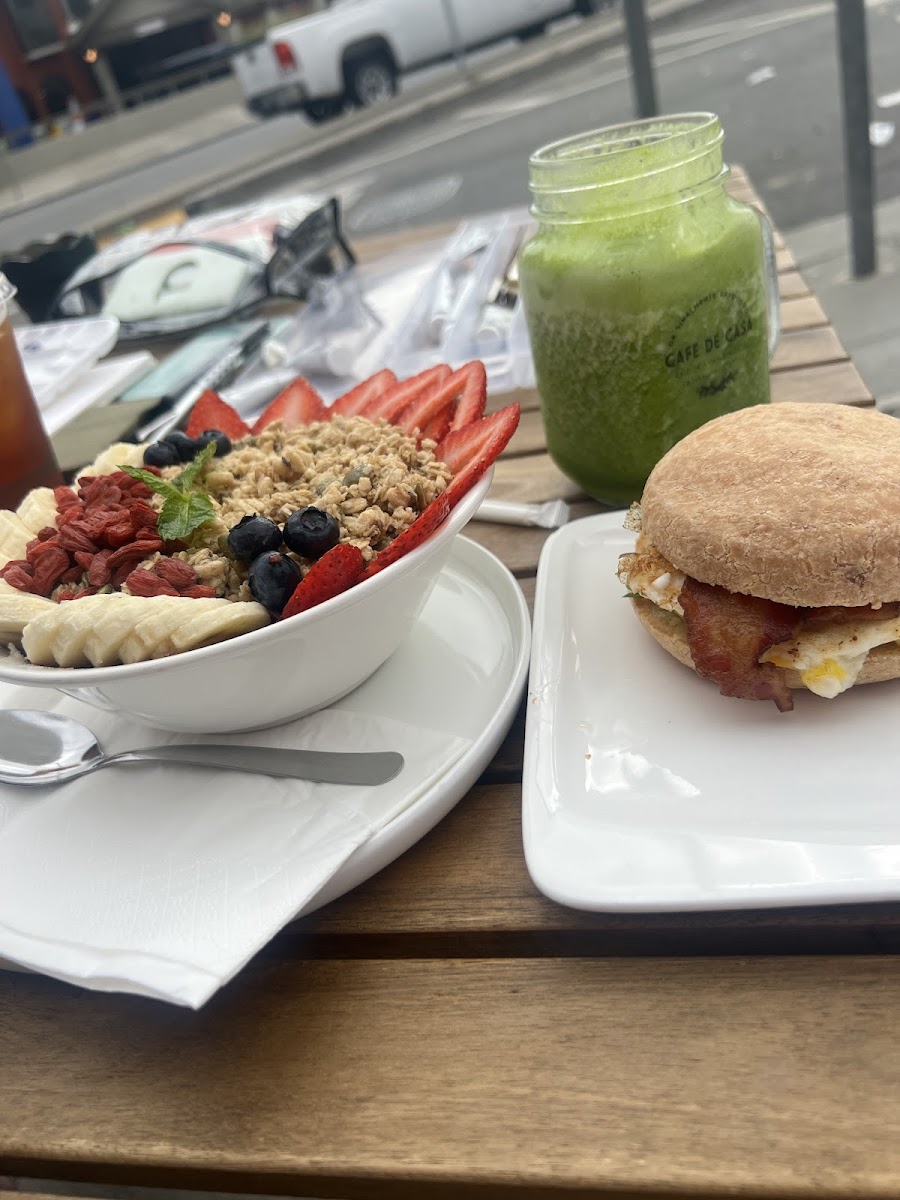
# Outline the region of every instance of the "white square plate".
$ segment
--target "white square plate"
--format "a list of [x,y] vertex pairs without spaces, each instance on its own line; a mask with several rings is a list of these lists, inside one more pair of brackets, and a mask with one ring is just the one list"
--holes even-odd
[[580,909],[631,911],[706,910],[900,899],[900,768],[894,755],[900,723],[900,682],[858,687],[832,701],[795,691],[795,711],[779,715],[774,704],[728,699],[665,653],[642,628],[615,575],[618,555],[633,548],[634,535],[622,529],[623,512],[574,521],[547,540],[539,565],[534,615],[523,790],[523,831],[526,861],[535,884],[553,900]]

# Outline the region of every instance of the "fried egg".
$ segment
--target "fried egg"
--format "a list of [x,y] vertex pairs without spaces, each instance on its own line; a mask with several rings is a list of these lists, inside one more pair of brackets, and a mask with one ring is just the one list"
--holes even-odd
[[797,671],[804,685],[815,694],[828,698],[833,698],[851,687],[856,682],[869,651],[900,640],[900,617],[886,620],[824,625],[817,629],[804,631],[795,638],[772,646],[761,657],[760,661]]
[[635,553],[620,556],[617,574],[620,581],[630,593],[648,599],[662,609],[683,615],[683,610],[679,602],[679,596],[685,580],[685,575],[677,570],[656,550],[642,533],[637,540]]

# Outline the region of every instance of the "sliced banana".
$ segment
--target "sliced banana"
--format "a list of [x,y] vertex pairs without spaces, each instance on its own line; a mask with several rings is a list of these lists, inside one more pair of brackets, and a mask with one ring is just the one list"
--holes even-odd
[[139,467],[143,465],[143,456],[146,446],[120,442],[113,445],[102,452],[93,462],[78,473],[78,477],[111,474],[124,465]]
[[226,600],[177,597],[132,597],[122,593],[82,598],[61,604],[50,603],[50,609],[43,610],[24,626],[21,637],[25,653],[31,662],[39,665],[78,666],[84,665],[105,666],[117,662],[138,662],[209,644],[261,627],[269,622],[268,612],[257,603],[233,603]]
[[[186,621],[228,602],[213,598],[187,600],[192,608],[184,609],[183,598],[167,597],[150,598],[151,606],[147,615],[133,626],[129,636],[124,640],[120,648],[120,658],[123,663],[130,663],[165,657],[174,652],[172,639],[175,632]],[[174,599],[180,602],[174,607],[167,603]]]
[[27,545],[35,536],[34,532],[21,520],[17,514],[8,510],[0,510],[0,555],[7,561],[15,559],[24,559]]
[[[58,616],[53,623],[54,629],[51,646],[52,658],[59,667],[79,667],[97,664],[87,655],[87,642],[98,629],[104,628],[109,620],[115,618],[117,596],[106,595],[89,597],[57,604]],[[50,623],[49,613],[46,619]]]
[[20,520],[31,532],[33,536],[37,535],[42,529],[48,526],[56,528],[58,509],[52,488],[40,487],[31,490],[22,501],[17,509],[16,514]]
[[84,654],[92,665],[100,667],[123,662],[142,660],[122,657],[123,648],[131,638],[137,625],[149,617],[157,606],[156,601],[160,598],[128,596],[120,593],[114,593],[104,598],[114,602],[104,607],[101,620],[97,621],[84,643]]
[[5,592],[0,593],[0,643],[19,642],[25,627],[31,620],[49,609],[57,609],[57,605],[49,599],[9,588],[9,594]]
[[269,624],[270,618],[266,608],[255,602],[214,601],[219,606],[215,610],[195,615],[175,630],[172,636],[172,645],[175,652],[181,652],[222,641],[257,629]]

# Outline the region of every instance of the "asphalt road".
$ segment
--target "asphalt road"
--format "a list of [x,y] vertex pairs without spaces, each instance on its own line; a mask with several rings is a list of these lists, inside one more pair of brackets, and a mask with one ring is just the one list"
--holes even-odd
[[[354,200],[347,221],[353,233],[381,231],[431,219],[457,218],[487,209],[527,202],[527,157],[535,147],[578,131],[628,118],[633,112],[627,52],[621,45],[589,52],[481,94],[318,157],[301,169],[280,166],[281,153],[303,137],[301,118],[287,117],[240,130],[214,144],[207,144],[0,221],[0,245],[9,247],[66,229],[93,227],[108,213],[135,204],[174,182],[187,198],[210,168],[225,159],[239,176],[243,159],[264,141],[272,153],[272,169],[256,172],[248,183],[218,191],[217,200],[240,201],[271,192],[338,188]],[[728,158],[744,165],[784,230],[844,211],[843,151],[834,13],[836,0],[786,4],[781,0],[712,0],[652,34],[660,105],[664,111],[714,110],[723,117]],[[873,96],[891,102],[887,108],[872,107],[874,120],[900,123],[900,0],[868,0]],[[879,198],[900,195],[900,135],[875,150]],[[435,80],[453,66],[433,71]]]
[[[785,5],[782,0],[725,1],[701,7],[653,37],[659,99],[663,111],[713,110],[720,114],[727,132],[726,157],[745,166],[784,231],[845,210],[842,132],[834,0]],[[535,147],[582,130],[629,118],[633,112],[627,52],[620,46],[579,58],[459,104],[311,162],[303,173],[277,170],[220,196],[239,201],[266,191],[348,185],[360,195],[347,220],[356,233],[385,230],[424,220],[460,217],[482,210],[527,203],[527,158]],[[900,0],[869,0],[868,10],[874,121],[900,123]],[[900,134],[875,151],[878,198],[900,196]],[[891,103],[881,109],[874,100],[880,97]]]
[[[17,213],[0,219],[0,248],[11,249],[36,238],[48,237],[71,230],[94,230],[117,224],[112,215],[124,212],[138,212],[161,193],[183,188],[185,196],[196,188],[199,181],[221,172],[223,162],[238,175],[263,154],[270,158],[276,172],[278,162],[327,127],[312,126],[301,113],[291,113],[267,120],[253,121],[217,139],[171,153],[167,158],[122,171],[119,175],[32,205],[22,205]],[[400,80],[400,94],[443,83],[456,75],[456,65],[448,61],[413,73]],[[484,66],[516,49],[518,44],[510,39],[471,55],[471,64]],[[579,23],[581,18],[572,17],[552,23],[548,35],[552,37]],[[0,184],[6,184],[3,159],[0,155]]]

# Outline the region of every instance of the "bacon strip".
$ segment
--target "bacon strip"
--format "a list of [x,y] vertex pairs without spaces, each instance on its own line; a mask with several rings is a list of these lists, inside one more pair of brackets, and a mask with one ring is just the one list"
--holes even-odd
[[802,610],[756,597],[728,592],[724,589],[686,578],[679,597],[684,613],[689,647],[697,672],[717,684],[723,696],[773,701],[782,713],[794,708],[791,693],[782,670],[771,664],[759,663],[759,658],[770,646],[793,637],[802,622]]

